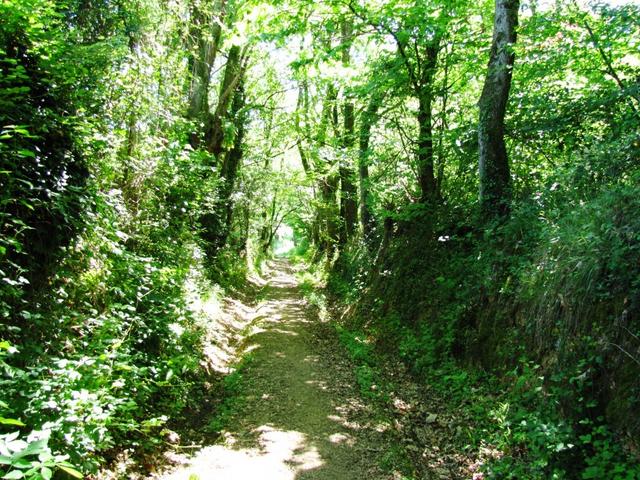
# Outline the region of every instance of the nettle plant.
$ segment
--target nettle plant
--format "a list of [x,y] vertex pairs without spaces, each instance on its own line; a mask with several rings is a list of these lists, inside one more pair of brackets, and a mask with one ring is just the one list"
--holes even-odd
[[[53,452],[49,445],[51,429],[34,430],[26,435],[16,428],[27,427],[20,419],[11,418],[14,414],[7,403],[0,400],[0,428],[12,430],[10,432],[0,434],[0,474],[2,479],[20,479],[49,480],[58,469],[75,478],[83,478],[82,474],[69,462],[69,455],[60,455]],[[8,342],[3,341],[0,344],[0,368],[7,374],[14,376],[24,374],[21,370],[9,366],[4,359],[18,350]],[[7,382],[1,381],[0,385]]]
[[3,479],[22,479],[45,480],[51,479],[57,470],[63,471],[74,478],[83,478],[82,474],[68,461],[69,455],[55,455],[48,444],[51,431],[31,431],[26,437],[21,435],[19,431],[0,435],[0,474],[4,472]]

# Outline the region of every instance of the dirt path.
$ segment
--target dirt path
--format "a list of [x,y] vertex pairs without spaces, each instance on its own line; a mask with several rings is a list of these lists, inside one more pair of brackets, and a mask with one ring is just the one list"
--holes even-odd
[[274,262],[265,298],[258,308],[258,316],[248,339],[247,350],[253,358],[243,371],[239,407],[228,424],[223,441],[215,445],[206,446],[194,454],[188,464],[159,478],[166,480],[228,479],[309,480],[391,479],[393,475],[382,471],[379,465],[392,440],[388,425],[376,419],[376,413],[360,399],[353,369],[333,329],[310,313],[303,300],[291,268],[285,261]]

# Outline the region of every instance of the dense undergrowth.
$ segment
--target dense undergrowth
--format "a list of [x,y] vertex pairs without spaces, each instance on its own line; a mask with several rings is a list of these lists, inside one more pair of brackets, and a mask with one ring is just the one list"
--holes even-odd
[[[133,1],[3,0],[0,4],[0,458],[0,477],[51,479],[55,471],[93,473],[124,450],[151,452],[164,444],[168,428],[190,413],[210,379],[203,353],[209,335],[207,315],[193,308],[193,300],[241,289],[249,267],[261,263],[288,226],[304,257],[327,275],[330,289],[350,305],[344,337],[365,338],[403,359],[421,381],[430,382],[487,426],[473,442],[486,441],[503,453],[486,463],[486,473],[499,478],[636,478],[640,431],[640,248],[638,10],[634,4],[566,2],[497,2],[495,7],[510,7],[512,20],[520,16],[515,65],[487,72],[492,17],[501,18],[490,2],[386,1],[138,0]],[[485,165],[476,127],[488,117],[477,110],[484,73],[508,72],[514,86],[494,109],[498,114],[496,151],[503,157],[499,176],[477,174]],[[376,375],[368,355],[352,349],[361,362],[357,379],[365,386]],[[498,179],[504,188],[495,206],[477,194]],[[323,296],[304,286],[317,303]]]
[[[198,248],[186,238],[178,239],[173,246],[171,256],[164,255],[151,245],[135,248],[135,234],[121,232],[116,216],[117,209],[105,199],[87,232],[67,248],[65,258],[50,281],[48,293],[36,303],[32,300],[19,311],[19,320],[5,333],[1,360],[4,371],[2,383],[2,422],[10,432],[3,435],[2,457],[10,472],[18,468],[30,479],[29,465],[37,465],[39,455],[46,445],[54,452],[64,452],[79,471],[92,472],[126,448],[136,450],[138,455],[158,449],[165,443],[164,426],[170,418],[175,421],[194,398],[200,398],[202,386],[209,376],[203,350],[207,337],[207,317],[191,308],[192,295],[205,295],[207,279],[197,259]],[[19,436],[12,432],[21,427]]]
[[[458,226],[473,225],[474,219],[465,221],[450,211],[439,217],[456,220],[436,225],[422,218],[417,222],[399,220],[396,236],[379,272],[371,273],[367,249],[355,248],[342,258],[328,280],[330,290],[351,305],[346,326],[404,360],[418,379],[431,385],[452,401],[452,407],[470,410],[483,428],[475,433],[474,444],[489,443],[503,453],[487,461],[484,471],[492,478],[596,478],[629,479],[640,478],[640,465],[637,460],[639,370],[638,315],[640,226],[637,222],[638,188],[622,185],[605,189],[591,200],[542,217],[541,203],[524,203],[513,211],[510,219],[482,231]],[[434,239],[425,246],[425,237]]]
[[[247,268],[245,258],[222,249],[215,265],[205,260],[202,239],[193,222],[214,209],[216,180],[206,177],[208,156],[189,147],[188,125],[169,93],[180,90],[182,81],[174,74],[181,62],[168,53],[177,24],[152,2],[111,9],[42,0],[31,2],[11,1],[0,4],[0,204],[0,477],[7,478],[49,479],[60,469],[75,477],[97,472],[126,450],[140,457],[165,447],[169,427],[187,415],[212,379],[204,353],[210,318],[192,307],[194,299],[221,294],[214,281],[229,289],[243,283]],[[154,46],[143,41],[154,28],[159,32]]]

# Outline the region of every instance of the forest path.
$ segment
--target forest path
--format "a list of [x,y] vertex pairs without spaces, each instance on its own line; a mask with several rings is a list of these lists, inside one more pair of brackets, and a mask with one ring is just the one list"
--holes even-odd
[[291,266],[285,260],[272,261],[265,298],[256,310],[258,315],[247,340],[246,350],[251,359],[243,369],[235,410],[220,443],[204,447],[193,456],[187,464],[161,478],[165,480],[247,479],[256,478],[271,480],[349,480],[398,478],[381,470],[378,462],[392,441],[388,425],[376,419],[376,411],[361,400],[352,365],[333,328],[310,311],[303,299]]

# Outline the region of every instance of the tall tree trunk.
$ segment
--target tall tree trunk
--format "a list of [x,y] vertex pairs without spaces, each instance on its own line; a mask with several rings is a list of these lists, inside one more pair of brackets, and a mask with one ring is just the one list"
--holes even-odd
[[191,120],[202,119],[208,112],[208,97],[211,73],[217,54],[221,37],[223,20],[225,15],[226,5],[226,0],[215,0],[212,11],[203,11],[203,7],[195,6],[192,11],[192,23],[194,27],[192,34],[194,41],[192,57],[190,58],[191,74],[191,80],[189,90],[189,102],[187,116]]
[[231,110],[231,115],[233,116],[236,133],[232,149],[226,153],[221,171],[221,176],[222,182],[219,193],[222,210],[221,214],[223,222],[220,229],[217,249],[225,247],[231,229],[234,205],[232,200],[232,196],[235,186],[236,180],[243,156],[243,144],[245,132],[245,127],[246,115],[244,114],[245,98],[243,81],[241,80],[236,90]]
[[327,255],[328,261],[332,260],[337,248],[339,239],[339,226],[337,219],[339,214],[337,200],[340,179],[336,173],[330,173],[321,180],[320,188],[320,192],[322,204],[321,211],[321,224],[324,228],[324,232],[321,231],[323,248],[322,249]]
[[275,220],[277,212],[277,205],[278,189],[276,188],[273,194],[268,216],[266,212],[263,215],[264,224],[261,231],[261,246],[263,253],[267,253],[271,245],[271,240],[273,236],[273,228],[275,224]]
[[350,165],[351,161],[350,153],[354,143],[354,129],[355,123],[353,103],[347,102],[344,107],[344,127],[345,127],[343,144],[345,150],[340,159],[339,173],[341,186],[340,195],[340,214],[342,222],[341,229],[340,242],[343,246],[354,234],[356,230],[358,205],[357,207],[357,190],[354,181],[355,177],[355,173]]
[[433,101],[433,84],[437,65],[438,55],[440,48],[440,37],[436,36],[427,46],[422,61],[420,79],[420,87],[417,93],[419,105],[417,118],[419,126],[418,147],[417,157],[418,163],[418,179],[421,192],[421,201],[426,204],[435,200],[437,188],[434,170],[433,125],[432,105]]
[[[318,165],[319,180],[318,188],[320,199],[320,206],[317,213],[320,239],[319,248],[319,253],[326,253],[328,258],[332,260],[339,238],[339,227],[338,220],[339,210],[337,197],[340,180],[339,173],[335,171],[334,164],[327,162],[322,165]],[[330,84],[327,89],[327,95],[323,107],[323,111],[316,141],[323,145],[327,140],[328,128],[332,127],[334,133],[339,132],[337,101],[337,92],[334,86]]]
[[480,189],[479,196],[482,213],[486,217],[502,216],[508,214],[511,197],[511,184],[510,171],[504,136],[504,120],[512,78],[512,72],[515,56],[512,48],[515,43],[519,4],[519,0],[495,0],[495,10],[494,29],[487,75],[479,102],[479,121],[478,132]]
[[[212,128],[218,129],[211,131],[207,144],[209,152],[214,154],[220,166],[220,176],[221,184],[218,190],[218,197],[215,210],[202,216],[201,223],[203,228],[202,236],[206,244],[206,253],[209,261],[213,261],[219,252],[226,244],[232,217],[233,207],[231,199],[235,181],[242,156],[242,146],[245,118],[243,111],[245,98],[242,80],[244,69],[243,60],[240,55],[239,47],[234,46],[231,50],[221,90],[219,103],[212,120]],[[230,150],[225,152],[223,146],[224,140],[223,123],[228,118],[233,119],[236,132],[233,145]],[[233,100],[230,111],[228,98]],[[212,146],[218,149],[213,151]]]
[[199,148],[209,124],[209,95],[211,74],[218,53],[222,32],[222,25],[226,11],[226,0],[215,0],[213,5],[194,5],[191,12],[191,21],[192,29],[190,33],[191,43],[188,47],[190,51],[189,61],[190,73],[190,80],[188,96],[187,119],[194,121],[198,125],[190,135],[190,143],[193,148]]
[[[297,105],[294,120],[294,125],[298,139],[297,144],[296,144],[303,168],[306,175],[310,175],[312,171],[308,156],[304,147],[304,140],[309,138],[309,136],[305,134],[305,130],[308,129],[308,119],[305,112],[308,108],[308,94],[306,93],[307,87],[305,82],[300,82],[298,90],[298,94]],[[301,113],[305,115],[304,121],[305,125],[304,130],[301,124]]]
[[445,176],[445,171],[446,159],[444,143],[445,134],[449,130],[448,117],[449,83],[449,76],[451,57],[453,53],[454,43],[443,47],[445,49],[442,68],[443,73],[442,84],[441,105],[441,116],[437,141],[437,163],[436,167],[437,175],[435,180],[436,184],[436,198],[442,199],[442,193]]
[[374,93],[370,100],[366,110],[362,115],[359,134],[359,150],[358,161],[359,183],[359,203],[360,221],[363,237],[367,244],[371,244],[373,232],[373,221],[369,205],[370,200],[369,195],[369,169],[370,143],[371,130],[377,119],[377,113],[382,101],[382,96],[376,93]]
[[434,168],[433,141],[432,122],[432,95],[430,91],[422,92],[419,98],[419,108],[417,117],[419,126],[418,147],[417,160],[418,158],[418,179],[421,192],[421,202],[428,202],[435,197],[436,187]]
[[205,140],[208,152],[215,156],[218,162],[222,160],[220,157],[223,151],[224,137],[224,122],[228,117],[230,104],[242,75],[242,59],[240,47],[234,44],[229,51],[227,62],[215,112],[210,117],[205,135]]
[[[356,230],[357,218],[357,190],[355,184],[355,173],[351,164],[351,151],[355,142],[355,117],[353,100],[347,98],[343,107],[343,114],[344,118],[342,140],[343,153],[340,157],[339,173],[341,186],[340,193],[340,215],[341,219],[340,240],[340,245],[345,245],[354,234]],[[353,26],[350,20],[344,19],[342,23],[342,62],[345,67],[349,66],[351,62],[350,50],[353,39]]]

